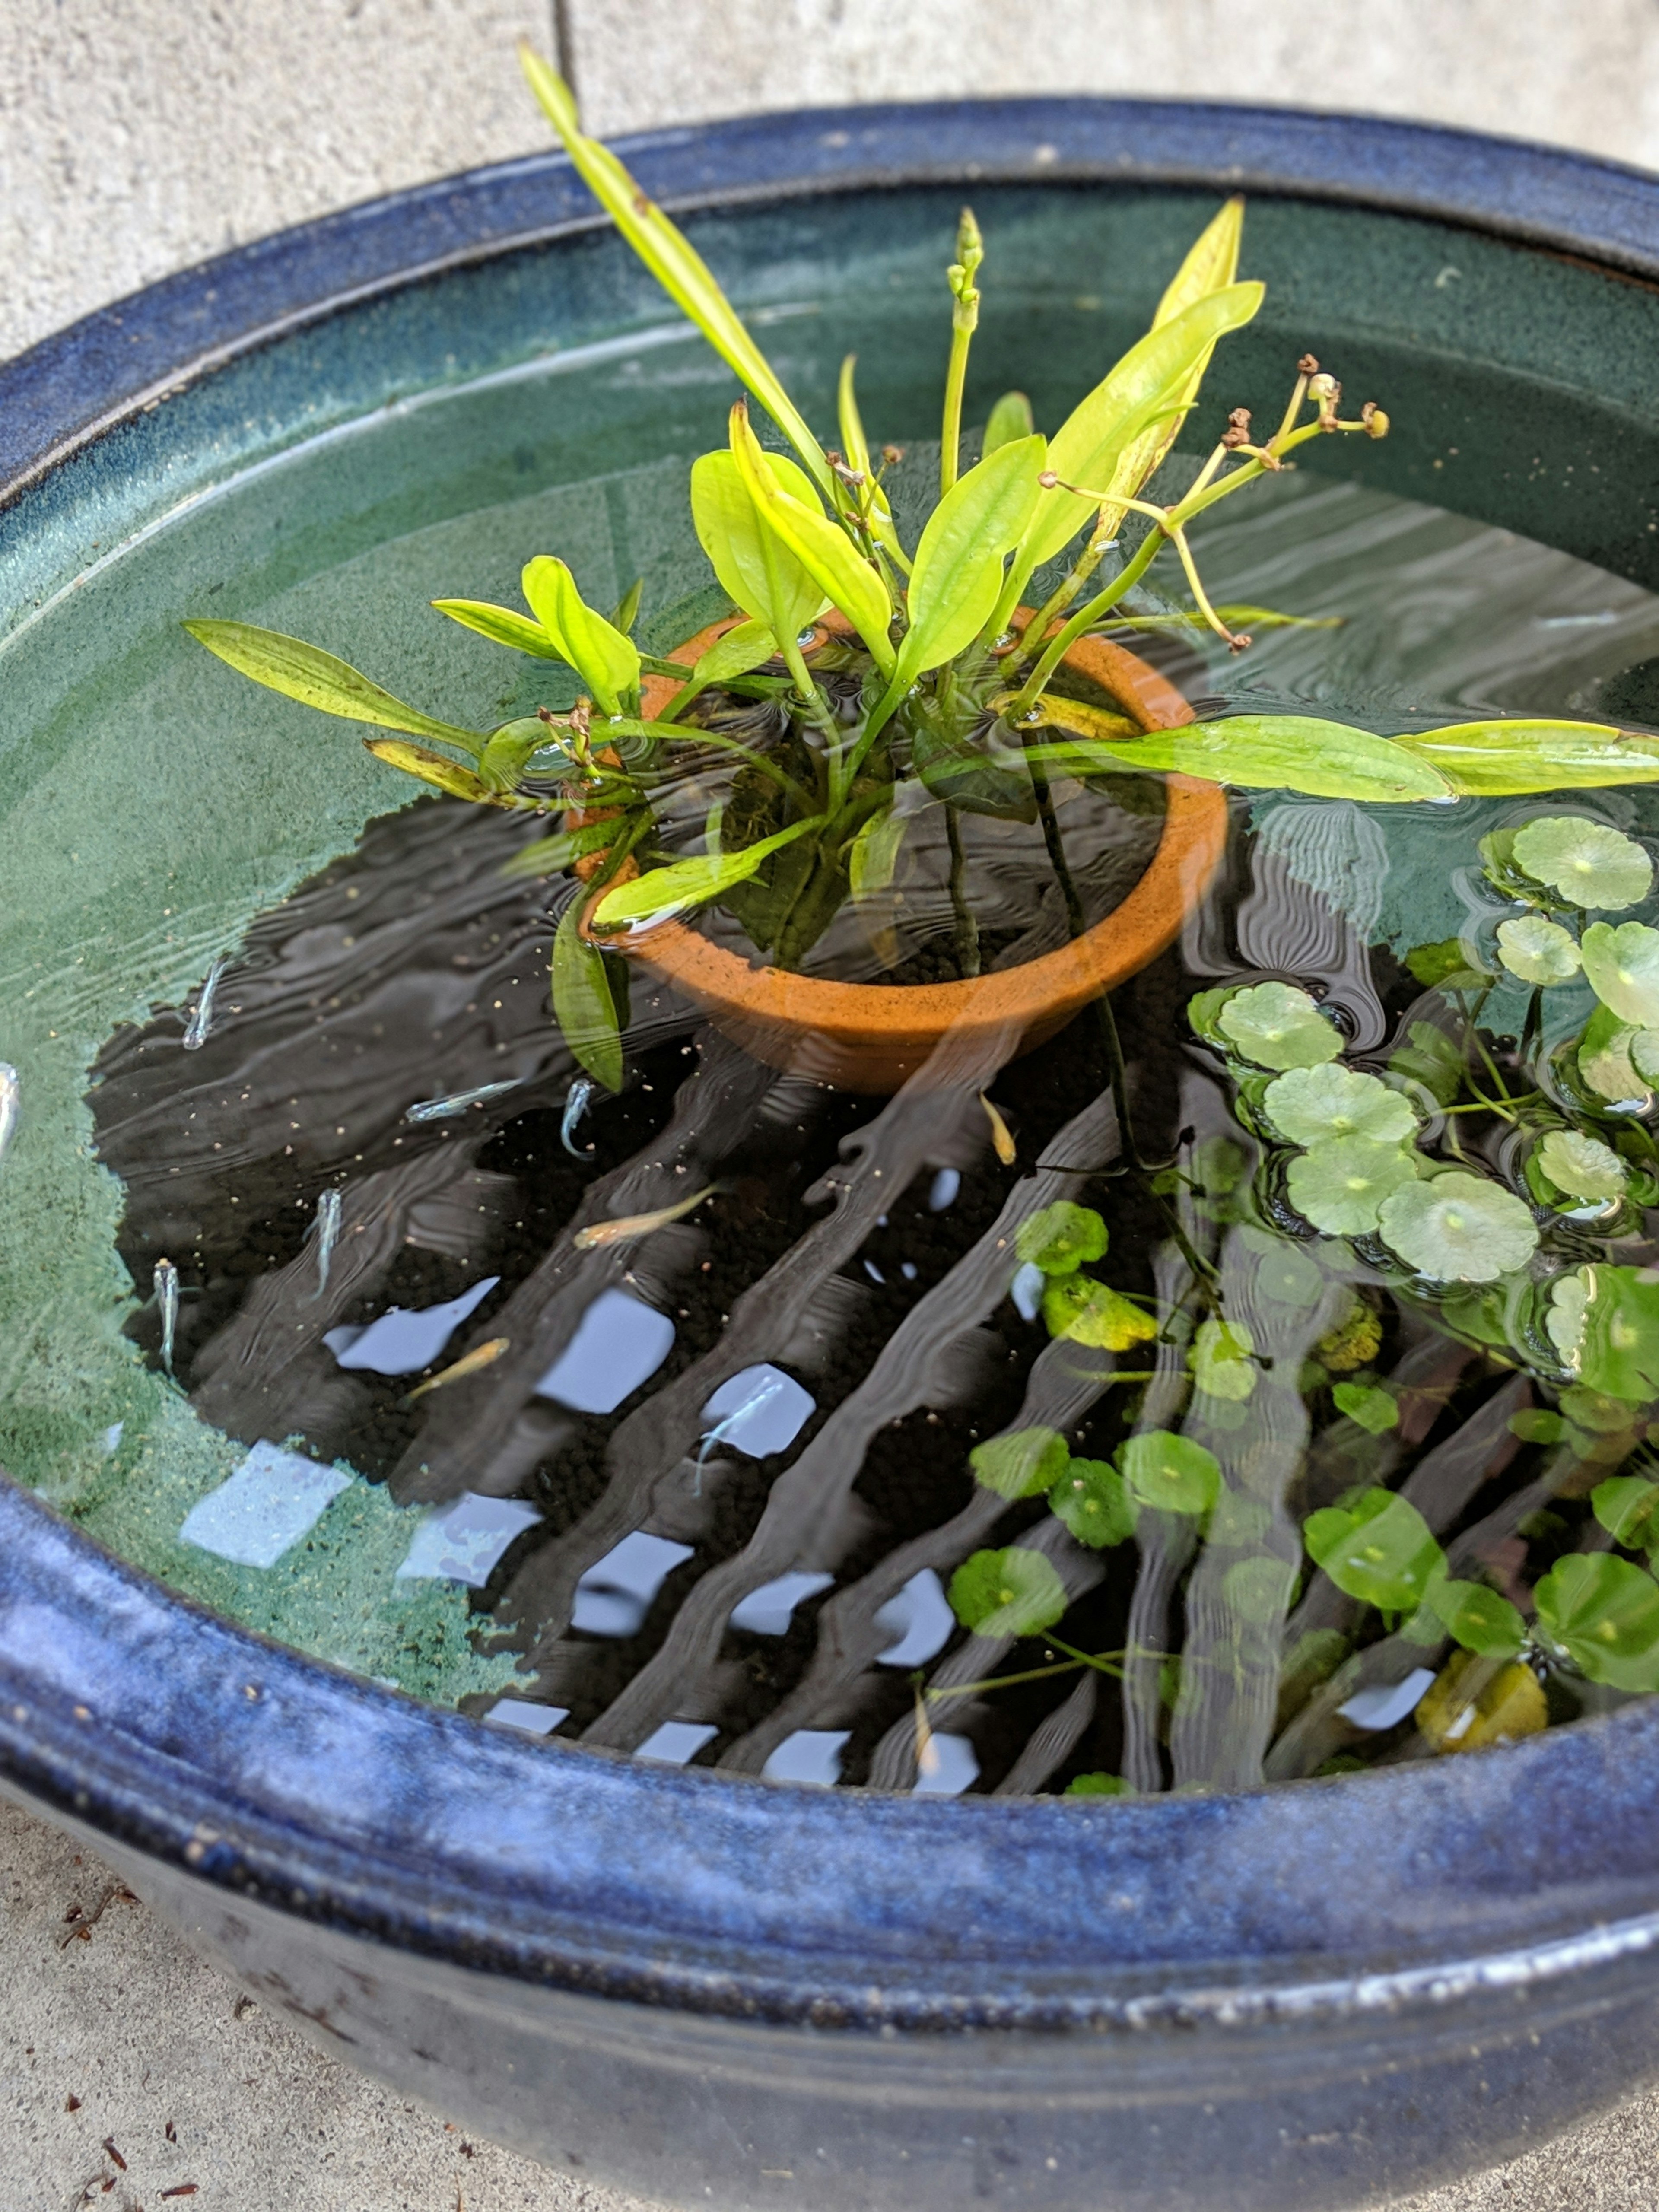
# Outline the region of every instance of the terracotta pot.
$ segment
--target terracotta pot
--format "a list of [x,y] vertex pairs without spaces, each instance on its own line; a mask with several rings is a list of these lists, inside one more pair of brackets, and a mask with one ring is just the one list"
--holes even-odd
[[[1216,785],[1170,775],[1164,831],[1151,865],[1121,903],[1080,938],[1020,966],[951,982],[900,986],[841,981],[750,963],[678,921],[666,920],[629,940],[607,939],[608,947],[636,959],[704,1009],[717,1027],[763,1061],[860,1093],[890,1094],[926,1062],[947,1033],[967,1047],[999,1031],[1018,1030],[1020,1053],[1033,1048],[1061,1029],[1084,1006],[1143,969],[1170,944],[1209,884],[1224,849],[1228,818],[1224,795]],[[1119,645],[1091,637],[1071,649],[1067,664],[1103,687],[1146,731],[1176,726],[1194,719],[1187,700],[1148,665]],[[649,677],[643,684],[642,711],[647,718],[662,710],[676,688],[672,679]],[[675,658],[693,662],[736,618],[707,627],[678,649]]]

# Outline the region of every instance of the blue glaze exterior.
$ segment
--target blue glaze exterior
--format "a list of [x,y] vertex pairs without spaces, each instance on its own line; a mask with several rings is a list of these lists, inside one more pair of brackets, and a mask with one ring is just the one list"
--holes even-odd
[[[413,1703],[234,1630],[113,1560],[24,1492],[0,1486],[0,1781],[80,1832],[227,1968],[342,2055],[550,2163],[686,2205],[932,2208],[971,2197],[1034,2209],[1340,2208],[1424,2185],[1543,2140],[1659,2071],[1659,1710],[1648,1705],[1504,1752],[1269,1793],[1126,1802],[914,1800],[786,1788],[535,1744]],[[1033,101],[775,117],[635,141],[626,152],[652,192],[678,207],[968,177],[1217,181],[1431,214],[1647,277],[1659,276],[1659,182],[1576,157],[1405,125],[1146,102]],[[0,500],[16,495],[150,404],[295,326],[445,269],[592,226],[592,213],[562,161],[513,163],[330,218],[155,286],[0,369]]]

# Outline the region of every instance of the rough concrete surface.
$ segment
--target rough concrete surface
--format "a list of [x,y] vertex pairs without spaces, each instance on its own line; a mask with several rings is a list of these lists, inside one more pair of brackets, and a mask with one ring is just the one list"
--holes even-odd
[[[1052,89],[1200,94],[1381,111],[1539,137],[1635,161],[1659,164],[1659,3],[1638,0],[0,0],[0,356],[172,269],[334,206],[546,143],[520,88],[510,49],[520,33],[550,48],[562,15],[579,89],[593,126],[611,131],[738,111],[847,100]],[[159,2212],[162,2191],[194,2181],[193,2212],[630,2212],[629,2200],[533,2168],[344,2069],[237,1996],[137,1903],[116,1894],[83,1940],[70,1911],[93,1914],[113,1877],[46,1826],[0,1807],[4,2098],[0,2102],[0,2212],[58,2212],[82,2203]],[[1411,2212],[1659,2212],[1659,2098],[1641,2102],[1495,2174],[1398,2207]]]
[[[112,2212],[163,2212],[162,2191],[194,2181],[197,2195],[165,2203],[182,2212],[650,2212],[640,2201],[527,2164],[340,2065],[224,1982],[78,1845],[9,1806],[0,1803],[0,1954],[7,1996],[0,2033],[0,2207],[6,2212],[63,2212],[94,2204]],[[1553,2147],[1465,2185],[1399,2201],[1390,2212],[1654,2212],[1659,2206],[1659,2097],[1586,2127]]]

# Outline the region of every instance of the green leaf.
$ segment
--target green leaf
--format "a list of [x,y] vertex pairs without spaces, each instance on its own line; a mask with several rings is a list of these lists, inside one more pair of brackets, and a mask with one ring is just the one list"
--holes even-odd
[[[775,644],[780,639],[793,643],[824,608],[828,596],[817,577],[764,526],[733,455],[726,451],[701,455],[691,469],[690,495],[694,526],[724,591],[752,619],[750,627],[763,628]],[[798,499],[805,508],[817,507],[817,496],[809,477],[785,455],[768,454],[764,464],[779,489]]]
[[431,601],[432,607],[457,623],[501,645],[536,657],[564,661],[565,658],[541,625],[532,618],[493,604],[462,599],[446,599]]
[[[1632,839],[1604,824],[1573,816],[1538,817],[1515,832],[1511,850],[1513,860],[1528,877],[1558,891],[1571,907],[1613,910],[1634,904],[1647,896],[1652,884],[1652,865],[1647,852]],[[1656,759],[1654,773],[1659,775],[1659,759]]]
[[1558,1561],[1535,1588],[1534,1597],[1539,1623],[1547,1636],[1588,1679],[1636,1693],[1659,1691],[1659,1584],[1642,1568],[1607,1553],[1571,1555]]
[[819,509],[783,490],[749,423],[743,402],[737,403],[731,413],[731,449],[740,477],[763,526],[853,623],[884,676],[891,679],[896,659],[888,634],[894,611],[886,586],[875,568],[860,554],[840,525],[829,520]]
[[1490,1282],[1525,1265],[1537,1247],[1538,1231],[1531,1212],[1519,1198],[1498,1184],[1462,1170],[1450,1171],[1401,1185],[1382,1203],[1379,1219],[1381,1235],[1389,1249],[1420,1273],[1446,1281]]
[[583,601],[567,564],[554,556],[537,556],[527,563],[521,574],[521,588],[527,603],[561,655],[576,671],[605,714],[619,716],[639,689],[641,658],[631,640]]
[[1311,996],[1297,987],[1269,981],[1235,993],[1218,1012],[1218,1025],[1234,1047],[1257,1065],[1279,1071],[1311,1067],[1339,1057],[1344,1047],[1341,1034],[1321,1012]]
[[1138,1305],[1109,1287],[1081,1275],[1068,1275],[1051,1283],[1043,1297],[1043,1316],[1051,1335],[1091,1347],[1121,1352],[1138,1343],[1155,1340],[1158,1333],[1158,1323]]
[[1530,915],[1501,921],[1497,931],[1500,958],[1504,968],[1524,981],[1545,988],[1567,982],[1578,974],[1582,964],[1578,945],[1566,929],[1539,915]]
[[981,457],[987,457],[1004,446],[1031,435],[1035,428],[1030,398],[1022,392],[1013,391],[1003,394],[994,405],[985,428]]
[[848,878],[854,898],[868,898],[878,895],[890,884],[909,817],[890,802],[885,809],[867,819],[853,842],[848,854]]
[[477,756],[487,741],[483,734],[435,720],[404,704],[338,658],[285,635],[238,622],[190,619],[182,625],[198,642],[239,672],[274,690],[319,710],[349,720],[447,741]]
[[580,934],[578,922],[587,895],[583,887],[567,905],[556,931],[552,951],[551,981],[553,1010],[562,1032],[578,1061],[611,1092],[620,1091],[623,1079],[622,1012],[604,956]]
[[509,805],[514,802],[485,783],[475,772],[447,757],[398,739],[376,738],[363,740],[366,748],[387,764],[450,795],[476,804]]
[[1048,1492],[1065,1472],[1070,1456],[1064,1437],[1053,1429],[1039,1426],[1011,1432],[976,1445],[969,1453],[969,1466],[978,1483],[1010,1500]]
[[655,921],[720,897],[726,890],[752,877],[770,854],[823,824],[821,817],[797,823],[736,853],[697,856],[653,872],[607,891],[595,910],[593,922],[603,929],[642,921]]
[[1350,1380],[1334,1383],[1332,1393],[1336,1409],[1372,1436],[1385,1434],[1398,1425],[1399,1405],[1392,1393],[1379,1386]]
[[1507,1660],[1516,1658],[1528,1641],[1525,1623],[1514,1605],[1483,1583],[1447,1578],[1432,1583],[1424,1600],[1426,1608],[1460,1645],[1483,1656]]
[[963,811],[999,819],[1032,823],[1036,819],[1037,807],[1027,758],[1000,744],[998,725],[969,738],[951,715],[940,710],[925,694],[916,694],[911,703],[911,769],[933,796]]
[[1364,1137],[1346,1137],[1317,1143],[1291,1163],[1285,1182],[1291,1202],[1306,1219],[1328,1234],[1347,1237],[1364,1235],[1376,1229],[1382,1202],[1401,1186],[1416,1179],[1415,1157],[1397,1145],[1377,1144]]
[[1105,1462],[1073,1458],[1048,1495],[1050,1508],[1074,1537],[1093,1548],[1101,1549],[1118,1545],[1133,1534],[1138,1517],[1137,1509],[1117,1468]]
[[1282,1624],[1289,1610],[1298,1578],[1298,1567],[1288,1561],[1266,1553],[1237,1561],[1227,1569],[1220,1584],[1223,1601],[1239,1620],[1261,1626]]
[[1643,1477],[1611,1477],[1598,1484],[1591,1493],[1591,1506],[1596,1519],[1619,1544],[1631,1549],[1649,1549],[1659,1541],[1659,1527],[1655,1517],[1659,1510],[1659,1484]]
[[1208,1512],[1215,1506],[1222,1487],[1219,1462],[1206,1449],[1188,1437],[1166,1431],[1152,1431],[1128,1439],[1119,1447],[1116,1458],[1130,1494],[1141,1506],[1196,1516]]
[[1398,741],[1437,770],[1460,795],[1494,796],[1622,785],[1659,780],[1659,741],[1628,735],[1609,726],[1566,722],[1502,720],[1446,727],[1401,737]]
[[1543,1139],[1537,1157],[1543,1173],[1558,1190],[1588,1202],[1614,1200],[1623,1198],[1628,1176],[1624,1163],[1609,1146],[1595,1138],[1570,1130],[1551,1130]]
[[[1632,1267],[1597,1265],[1580,1268],[1574,1276],[1557,1280],[1549,1325],[1552,1339],[1560,1345],[1564,1336],[1571,1344],[1575,1311],[1580,1322],[1575,1365],[1583,1385],[1632,1405],[1646,1404],[1659,1395],[1659,1280]],[[1558,1312],[1563,1336],[1556,1334]]]
[[952,659],[977,636],[995,609],[1004,580],[1004,557],[1021,538],[1039,496],[1037,477],[1047,462],[1047,441],[1036,434],[1004,445],[958,479],[933,510],[918,544],[908,594],[909,627],[900,648],[896,681],[907,685],[925,672]]
[[587,853],[602,849],[615,841],[620,824],[614,820],[588,823],[577,830],[560,832],[525,845],[498,872],[505,878],[535,878],[559,873]]
[[1613,1104],[1639,1104],[1648,1098],[1649,1084],[1634,1063],[1634,1050],[1640,1041],[1653,1033],[1622,1021],[1605,1006],[1598,1006],[1579,1040],[1576,1055],[1578,1074],[1590,1091]]
[[1416,947],[1406,955],[1406,966],[1413,977],[1428,989],[1452,983],[1452,978],[1471,971],[1470,962],[1461,939],[1454,938]]
[[677,227],[647,197],[621,161],[603,144],[582,133],[572,91],[552,65],[521,42],[520,58],[529,84],[579,172],[645,265],[777,422],[823,491],[830,493],[832,478],[821,448],[758,347],[708,268]]
[[[1087,491],[1112,492],[1118,459],[1145,432],[1177,427],[1195,377],[1200,374],[1219,337],[1252,319],[1265,293],[1261,283],[1235,283],[1207,293],[1142,338],[1074,410],[1049,446],[1049,465],[1063,481]],[[1043,492],[1017,555],[1015,573],[1023,581],[1035,568],[1058,553],[1089,519],[1097,501],[1057,489]]]
[[1398,1145],[1415,1136],[1419,1122],[1408,1100],[1376,1077],[1338,1065],[1293,1068],[1268,1085],[1262,1098],[1263,1109],[1275,1127],[1291,1143],[1310,1146],[1334,1138],[1356,1136],[1379,1144]]
[[1386,803],[1445,799],[1450,788],[1437,771],[1393,740],[1348,726],[1303,716],[1240,715],[1151,733],[1121,744],[1097,742],[1091,750],[1130,768],[1175,772],[1243,788],[1289,790],[1316,796]]
[[1602,1004],[1621,1020],[1644,1028],[1659,1027],[1659,931],[1636,921],[1616,926],[1598,921],[1584,930],[1581,947],[1585,975]]
[[1067,1785],[1063,1794],[1069,1797],[1116,1796],[1133,1796],[1137,1794],[1131,1785],[1121,1777],[1099,1771],[1078,1775]]
[[1255,1348],[1253,1333],[1244,1322],[1210,1317],[1199,1325],[1189,1358],[1196,1389],[1209,1396],[1241,1404],[1253,1394],[1260,1375],[1251,1356]]
[[1037,1266],[1047,1276],[1062,1276],[1103,1257],[1109,1248],[1109,1232],[1102,1216],[1096,1211],[1062,1200],[1040,1210],[1020,1224],[1016,1236],[1016,1254],[1020,1263]]
[[873,465],[853,384],[857,356],[849,354],[843,360],[838,387],[838,410],[843,457],[848,467],[866,477],[866,486],[859,495],[870,534],[903,572],[910,568],[891,514],[890,502]]
[[1040,1633],[1061,1619],[1069,1602],[1057,1571],[1045,1555],[1012,1546],[1001,1551],[982,1550],[971,1555],[953,1575],[947,1595],[957,1620],[973,1633],[989,1638],[1020,1638]]
[[1406,1499],[1381,1487],[1366,1491],[1350,1505],[1326,1508],[1310,1516],[1303,1534],[1309,1553],[1335,1585],[1346,1595],[1390,1613],[1413,1613],[1443,1567],[1443,1553],[1419,1512]]
[[1431,1022],[1419,1022],[1409,1024],[1407,1044],[1397,1048],[1388,1061],[1390,1072],[1423,1085],[1441,1106],[1454,1103],[1463,1084],[1465,1067],[1462,1048]]
[[[719,684],[732,678],[745,674],[775,657],[778,649],[776,637],[767,623],[753,619],[740,623],[725,633],[698,657],[690,680],[700,688]],[[799,631],[790,631],[792,638]]]

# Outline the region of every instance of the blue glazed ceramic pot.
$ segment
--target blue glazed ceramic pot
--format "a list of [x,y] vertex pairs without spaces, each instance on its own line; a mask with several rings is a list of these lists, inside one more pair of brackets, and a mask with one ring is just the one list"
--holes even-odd
[[[853,2207],[1332,2208],[1373,2202],[1499,2160],[1601,2109],[1659,2069],[1659,1710],[1648,1704],[1495,1753],[1269,1791],[1141,1802],[907,1799],[772,1785],[522,1740],[295,1656],[169,1595],[10,1485],[0,1492],[0,1770],[11,1793],[85,1837],[213,1959],[338,2055],[545,2162],[682,2204],[850,2212]],[[1218,188],[1249,190],[1271,302],[1239,359],[1273,366],[1320,331],[1413,428],[1357,462],[1370,474],[1654,581],[1659,183],[1603,164],[1449,133],[1304,115],[1131,103],[1039,101],[817,113],[656,135],[624,149],[651,192],[686,217],[740,300],[784,325],[792,380],[818,406],[843,337],[826,325],[911,218],[938,228],[970,178],[981,216],[1024,225],[1020,285],[1059,386],[1101,341],[1077,272],[1089,240],[1146,235],[1149,272]],[[470,377],[509,381],[554,344],[586,362],[678,337],[562,161],[548,157],[452,180],[283,234],[104,310],[0,372],[0,575],[20,638],[110,544],[333,431]],[[914,331],[895,308],[893,380],[937,379],[939,322],[931,296]],[[658,402],[630,419],[573,399],[568,424],[624,465]]]

